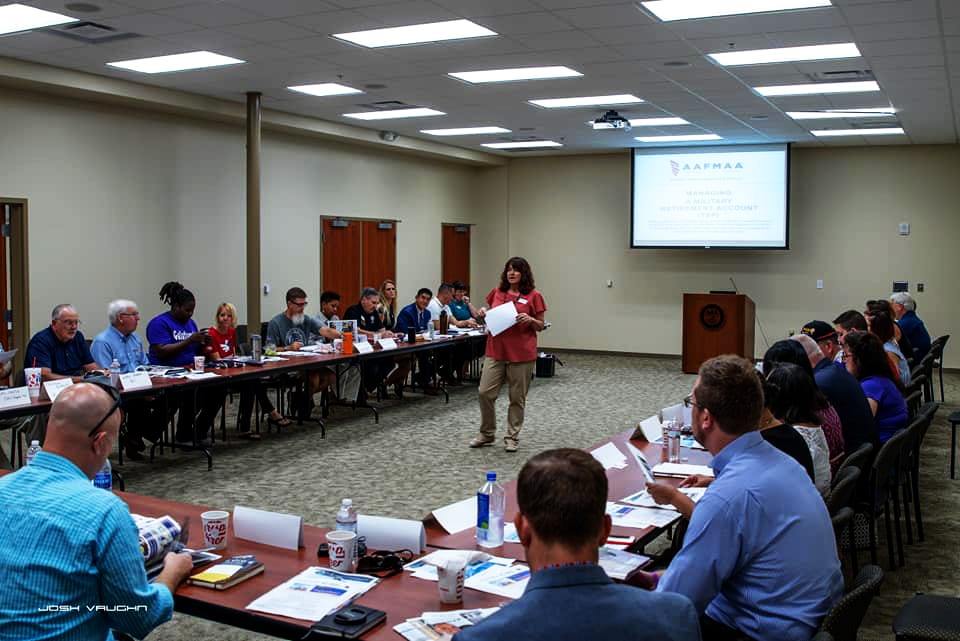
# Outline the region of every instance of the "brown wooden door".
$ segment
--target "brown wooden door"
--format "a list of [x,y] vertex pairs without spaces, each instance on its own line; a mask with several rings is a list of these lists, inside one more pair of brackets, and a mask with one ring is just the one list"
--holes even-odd
[[362,279],[362,286],[379,289],[385,279],[395,280],[396,262],[396,224],[392,222],[363,221]]
[[451,283],[460,280],[470,289],[470,226],[466,225],[442,224],[442,282]]
[[[322,223],[322,290],[338,292],[342,298],[342,304],[350,305],[358,300],[361,286],[361,246],[362,224],[356,221],[323,218]],[[319,309],[319,291],[312,296],[312,300],[316,301],[314,308]],[[308,312],[315,314],[316,310]]]

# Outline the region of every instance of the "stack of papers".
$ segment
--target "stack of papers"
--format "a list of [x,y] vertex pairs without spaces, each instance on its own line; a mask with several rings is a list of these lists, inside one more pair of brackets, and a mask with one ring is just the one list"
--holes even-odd
[[611,516],[612,521],[615,526],[641,529],[649,527],[664,527],[679,518],[679,514],[673,511],[642,507],[625,506],[611,502],[607,502],[606,513]]
[[[663,509],[676,511],[676,508],[670,504],[657,504],[646,490],[643,490],[621,499],[620,503],[625,503],[637,506]],[[678,488],[680,492],[690,498],[694,503],[698,502],[705,492],[707,488]]]
[[419,618],[412,618],[403,623],[396,625],[393,629],[409,641],[435,641],[441,638],[444,634],[453,635],[460,631],[465,627],[473,625],[501,609],[498,607],[482,609],[445,611],[441,612],[424,612]]
[[635,554],[612,548],[608,546],[604,546],[599,549],[599,564],[611,579],[625,580],[628,575],[649,563],[650,558],[646,556]]
[[711,467],[703,465],[662,462],[653,467],[653,474],[660,476],[680,477],[683,478],[693,475],[698,474],[710,477],[714,477],[714,473]]
[[528,566],[519,564],[506,566],[487,561],[476,568],[473,574],[465,579],[464,587],[517,600],[523,594],[530,577],[530,570]]
[[437,521],[448,533],[453,534],[467,529],[476,525],[477,517],[477,498],[475,494],[474,496],[452,504],[433,510],[432,514]]
[[411,577],[432,581],[438,581],[438,567],[456,558],[466,559],[465,578],[487,568],[487,564],[508,566],[514,563],[516,559],[492,556],[482,552],[462,550],[439,550],[409,563],[404,566],[404,570],[412,572]]
[[246,608],[255,611],[309,621],[316,621],[374,587],[380,581],[376,577],[338,572],[324,567],[315,566],[307,569],[253,601]]
[[591,455],[607,469],[615,468],[622,469],[627,467],[627,458],[617,447],[614,443],[610,442],[592,451]]

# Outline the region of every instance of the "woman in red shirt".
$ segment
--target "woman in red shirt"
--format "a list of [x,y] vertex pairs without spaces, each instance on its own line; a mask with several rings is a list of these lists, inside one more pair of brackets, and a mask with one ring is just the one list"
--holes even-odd
[[500,285],[486,296],[487,306],[478,309],[478,317],[484,318],[488,309],[512,302],[517,309],[516,324],[496,336],[488,334],[485,357],[478,391],[481,416],[480,435],[469,442],[472,449],[494,444],[496,430],[494,405],[504,381],[508,384],[510,401],[507,418],[507,434],[504,439],[505,451],[516,452],[524,417],[525,400],[537,358],[537,332],[544,330],[544,313],[547,308],[541,293],[535,289],[535,281],[529,264],[523,257],[512,257],[506,263],[502,272]]
[[[268,422],[281,428],[292,424],[274,408],[263,386],[256,381],[244,381],[241,386],[240,399],[238,411],[238,429],[240,438],[255,440],[260,438],[259,434],[250,432],[251,416],[255,398],[262,411],[268,414]],[[224,302],[218,306],[216,314],[216,325],[210,328],[209,333],[212,339],[206,349],[209,359],[214,361],[236,356],[236,307],[230,303]]]

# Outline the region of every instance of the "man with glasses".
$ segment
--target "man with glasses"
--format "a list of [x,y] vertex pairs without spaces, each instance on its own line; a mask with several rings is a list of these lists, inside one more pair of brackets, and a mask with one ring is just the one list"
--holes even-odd
[[[286,293],[286,310],[272,318],[268,325],[266,342],[274,344],[278,351],[296,351],[317,338],[338,336],[335,330],[321,325],[316,318],[304,313],[308,304],[306,292],[301,287],[292,287]],[[325,367],[307,371],[307,392],[298,409],[301,420],[309,417],[313,395],[325,389],[335,382],[336,374],[329,368]]]
[[51,325],[33,336],[28,344],[24,361],[25,367],[40,367],[43,381],[72,377],[78,382],[85,372],[107,369],[94,359],[83,335],[79,330],[81,324],[77,310],[71,304],[60,304],[53,308]]
[[148,583],[136,529],[126,506],[114,493],[93,487],[90,481],[103,465],[117,437],[121,421],[119,392],[107,386],[81,383],[61,391],[51,409],[45,446],[30,465],[0,479],[0,574],[6,583],[0,594],[0,620],[5,621],[4,639],[106,639],[113,629],[141,639],[173,615],[173,592],[192,570],[190,554],[167,554],[164,569],[154,583]]
[[[140,317],[137,304],[133,301],[124,299],[110,301],[107,311],[109,326],[95,337],[91,346],[91,353],[98,363],[111,364],[115,359],[119,364],[119,373],[131,373],[139,366],[149,364],[148,355],[140,338],[136,333]],[[143,438],[156,442],[160,438],[165,422],[162,404],[153,399],[136,399],[126,402],[127,425],[126,434],[121,436],[121,445],[125,448],[127,457],[133,460],[144,460],[141,454],[145,449]]]
[[707,360],[700,368],[690,399],[694,437],[714,456],[711,464],[716,476],[692,513],[682,547],[663,574],[642,572],[631,578],[633,583],[662,592],[675,592],[689,597],[700,615],[702,639],[727,641],[746,637],[754,640],[808,641],[826,614],[843,593],[843,581],[832,524],[823,500],[801,465],[763,439],[757,430],[764,404],[761,382],[751,361],[727,354]]

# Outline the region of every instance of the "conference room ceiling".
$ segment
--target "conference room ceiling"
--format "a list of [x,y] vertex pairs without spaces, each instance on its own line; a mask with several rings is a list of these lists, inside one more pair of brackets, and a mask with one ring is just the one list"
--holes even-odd
[[[553,153],[592,152],[642,146],[633,137],[713,133],[729,143],[791,142],[811,146],[957,143],[960,76],[960,0],[833,0],[833,7],[662,23],[634,2],[598,0],[88,0],[99,10],[79,12],[69,0],[22,0],[27,4],[135,35],[90,45],[47,29],[0,37],[0,55],[39,63],[240,102],[247,91],[262,91],[264,107],[482,151],[481,143],[531,139],[555,140],[564,146]],[[329,34],[466,18],[498,33],[495,37],[368,50],[333,38]],[[584,124],[606,111],[601,107],[547,110],[530,105],[528,99],[634,93],[647,103],[613,108],[627,118],[676,116],[689,121],[689,125],[596,131]],[[704,56],[708,53],[855,41],[863,57],[820,62],[721,67]],[[203,70],[150,75],[107,67],[106,62],[192,51],[207,50],[245,60],[246,64]],[[750,87],[826,81],[840,72],[873,72],[882,92],[764,98]],[[446,75],[450,72],[563,64],[584,74],[579,78],[471,85]],[[389,101],[444,111],[446,116],[366,122],[343,118],[344,113],[371,110],[370,104]],[[785,112],[891,106],[898,110],[895,118],[792,120]],[[364,90],[364,94],[314,98],[289,91],[286,86],[335,82]],[[808,130],[888,127],[902,125],[906,135],[817,138]],[[499,125],[513,133],[437,138],[419,130]]]

